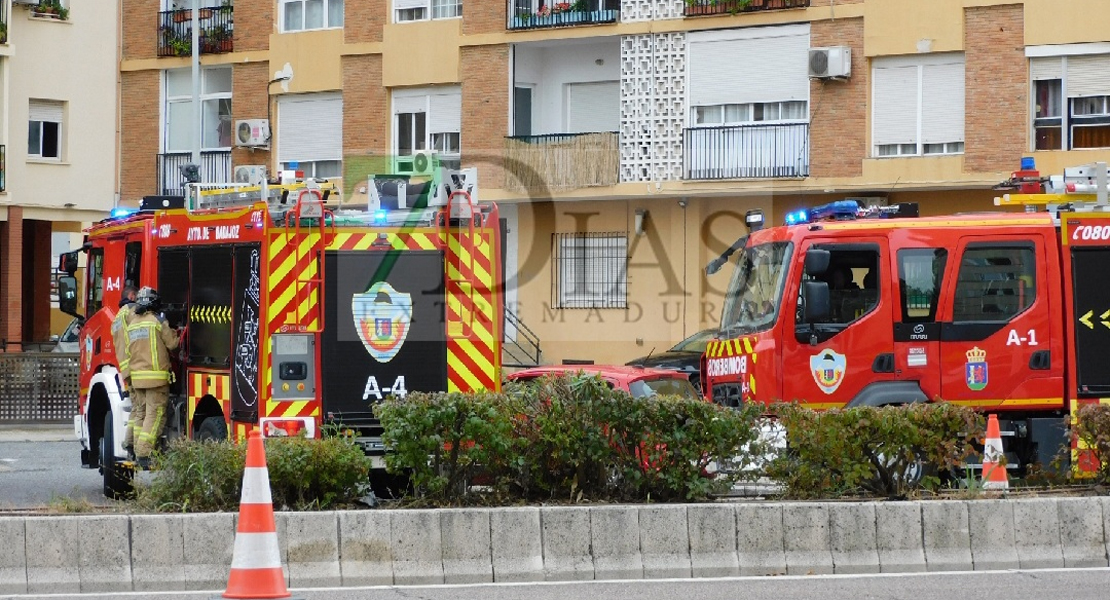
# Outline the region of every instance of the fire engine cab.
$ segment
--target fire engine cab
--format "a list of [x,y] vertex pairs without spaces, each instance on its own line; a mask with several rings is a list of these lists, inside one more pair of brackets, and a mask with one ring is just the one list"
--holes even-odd
[[[996,199],[995,205],[1024,207],[1026,211],[919,217],[916,204],[864,207],[850,200],[786,214],[784,226],[763,228],[759,211],[748,213],[749,232],[706,269],[711,273],[738,254],[726,297],[718,339],[708,345],[701,367],[707,398],[725,405],[754,402],[796,401],[816,409],[947,401],[998,414],[1009,468],[1021,472],[1035,462],[1047,467],[1069,441],[1063,416],[1085,403],[1110,402],[1110,372],[1104,360],[1110,347],[1110,225],[1106,164],[1069,169],[1060,177],[1041,178],[1030,160],[998,189],[1015,192]],[[1090,455],[1079,451],[1080,468]]]
[[63,255],[59,266],[68,273],[60,284],[63,309],[77,316],[78,297],[83,298],[79,411],[74,420],[84,466],[102,470],[105,495],[116,496],[129,492],[132,471],[121,444],[131,408],[128,393],[120,378],[110,329],[125,285],[152,286],[160,292],[168,324],[187,328],[174,361],[167,435],[201,439],[242,439],[255,427],[269,437],[299,435],[318,438],[328,425],[353,432],[374,463],[375,475],[384,474],[382,431],[372,408],[382,399],[415,391],[463,391],[499,388],[502,315],[502,227],[496,206],[477,202],[477,171],[437,169],[432,179],[419,182],[401,174],[369,176],[369,206],[335,204],[334,184],[312,181],[259,182],[255,185],[190,185],[187,197],[145,197],[138,210],[96,223],[85,232],[86,273],[83,291],[76,288],[77,252]]

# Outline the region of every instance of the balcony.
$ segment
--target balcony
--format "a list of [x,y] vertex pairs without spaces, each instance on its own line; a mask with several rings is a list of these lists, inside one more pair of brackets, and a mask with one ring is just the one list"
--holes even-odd
[[618,22],[620,13],[620,0],[579,0],[571,2],[560,2],[548,0],[508,0],[508,30],[526,30],[610,23]]
[[566,133],[507,137],[505,156],[509,175],[505,186],[512,191],[523,192],[546,189],[554,191],[590,187],[615,185],[618,181],[619,153],[619,137],[617,132],[596,132],[592,133]]
[[810,0],[685,0],[685,6],[683,12],[684,16],[695,16],[729,14],[810,7]]
[[[198,9],[200,50],[202,54],[213,54],[233,52],[233,6],[229,4],[210,7]],[[192,52],[192,11],[186,9],[159,12],[158,43],[157,55],[161,57],[172,56],[189,56]]]
[[7,10],[8,2],[0,3],[0,44],[8,44],[8,26],[9,20]]
[[[181,167],[192,162],[192,153],[166,153],[158,155],[156,164],[157,176],[157,193],[163,195],[172,195],[181,196],[185,194],[184,185],[184,179],[180,171]],[[200,169],[201,181],[207,183],[231,182],[232,178],[231,151],[201,151]]]
[[684,133],[684,177],[688,180],[747,179],[762,178],[800,178],[809,176],[809,123],[751,125],[687,128]]

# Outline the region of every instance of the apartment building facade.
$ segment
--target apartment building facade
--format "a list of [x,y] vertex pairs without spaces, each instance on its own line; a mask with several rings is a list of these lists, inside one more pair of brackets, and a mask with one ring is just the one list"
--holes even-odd
[[[200,0],[202,174],[208,181],[231,180],[240,166],[259,165],[341,180],[345,204],[365,204],[370,158],[432,151],[442,163],[479,168],[480,200],[498,202],[507,221],[506,265],[509,307],[541,342],[544,363],[574,359],[618,363],[668,346],[718,320],[728,273],[707,276],[702,268],[744,232],[744,213],[760,208],[774,224],[788,211],[850,197],[878,203],[919,202],[923,214],[993,209],[993,187],[1030,154],[1045,173],[1110,157],[1110,38],[1097,24],[1110,15],[1110,4],[1093,0],[1059,3],[1046,0],[601,0]],[[178,166],[188,159],[192,85],[189,58],[190,0],[122,0],[121,198],[132,203],[145,194],[179,192]],[[272,132],[268,144],[237,146],[237,123],[267,121]],[[510,323],[509,337],[525,334]]]
[[0,307],[0,351],[10,352],[38,348],[38,344],[61,332],[72,317],[58,312],[53,287],[58,251],[79,247],[81,230],[86,224],[106,217],[115,204],[117,185],[117,103],[119,2],[97,2],[2,0],[0,4]]

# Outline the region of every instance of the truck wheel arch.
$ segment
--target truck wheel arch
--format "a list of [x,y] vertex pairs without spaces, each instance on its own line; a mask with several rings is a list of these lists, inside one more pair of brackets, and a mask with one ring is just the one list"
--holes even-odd
[[878,407],[882,406],[911,404],[928,402],[928,398],[917,381],[881,381],[871,383],[866,386],[848,403],[847,408],[862,406]]
[[100,466],[100,440],[104,434],[103,427],[105,414],[110,411],[119,418],[125,418],[122,410],[115,410],[122,407],[122,400],[116,382],[116,373],[114,369],[105,369],[95,374],[90,382],[84,418],[89,437],[88,467],[93,468]]

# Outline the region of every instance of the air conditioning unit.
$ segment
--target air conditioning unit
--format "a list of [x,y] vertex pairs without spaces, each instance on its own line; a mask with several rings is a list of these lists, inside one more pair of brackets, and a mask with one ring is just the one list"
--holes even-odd
[[836,47],[809,48],[808,72],[809,77],[821,79],[844,78],[850,77],[851,71],[851,48],[844,46],[834,46]]
[[233,181],[238,184],[259,185],[266,180],[267,170],[265,165],[243,165],[234,168]]
[[419,151],[411,156],[399,156],[395,158],[394,173],[406,175],[429,176],[434,174],[439,165],[439,161],[434,152],[428,151]]
[[12,5],[36,6],[39,4],[39,0],[12,0]]
[[270,132],[269,121],[266,119],[247,119],[235,121],[235,146],[252,147],[268,146],[270,139]]

